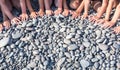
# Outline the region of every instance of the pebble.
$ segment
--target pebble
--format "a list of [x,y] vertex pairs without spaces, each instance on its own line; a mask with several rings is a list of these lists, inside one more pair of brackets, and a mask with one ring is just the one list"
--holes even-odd
[[90,62],[86,60],[81,60],[80,63],[83,68],[87,68],[90,64]]
[[12,33],[12,37],[13,39],[17,39],[21,37],[22,35],[23,34],[17,31],[16,33]]
[[67,34],[66,39],[70,39],[74,36],[71,35],[68,35]]
[[99,44],[98,47],[103,51],[107,50],[108,48],[108,46],[104,44]]
[[71,41],[67,39],[64,39],[64,43],[67,44],[71,44]]
[[116,63],[117,68],[119,68],[120,70],[120,63]]
[[96,38],[96,39],[100,38],[102,33],[101,30],[96,30],[95,32],[97,37]]
[[60,59],[59,59],[57,63],[57,67],[59,67],[65,62],[66,58],[64,57]]
[[83,42],[83,45],[86,47],[90,47],[90,42]]
[[4,37],[4,38],[0,40],[0,48],[6,46],[8,43],[9,45],[10,37]]
[[75,44],[72,44],[68,46],[68,50],[75,50],[79,47]]
[[35,55],[39,54],[39,51],[37,50],[33,50],[33,55]]
[[120,43],[118,44],[119,43],[114,43],[113,46],[114,48],[119,49],[120,49]]
[[28,69],[29,67],[33,68],[36,67],[36,63],[35,62],[31,62],[27,65]]

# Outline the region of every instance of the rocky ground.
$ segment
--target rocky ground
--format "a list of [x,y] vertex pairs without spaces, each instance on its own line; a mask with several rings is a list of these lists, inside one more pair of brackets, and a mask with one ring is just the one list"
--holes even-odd
[[[19,25],[12,25],[12,27],[8,30],[4,30],[4,31],[0,33],[0,70],[120,70],[120,34],[114,34],[111,27],[111,29],[103,29],[99,26],[90,22],[90,21],[86,19],[82,20],[79,18],[72,20],[70,16],[66,17],[60,15],[58,16],[49,16],[51,17],[44,16],[43,18],[31,19],[27,21],[19,23],[21,24]],[[120,21],[118,21],[116,26],[120,25]]]
[[45,16],[43,18],[31,19],[29,21],[23,22],[19,25],[14,25],[8,30],[6,30],[0,33],[0,70],[4,69],[7,70],[86,70],[113,70],[119,70],[120,68],[120,36],[119,34],[117,35],[112,32],[112,29],[102,29],[100,26],[93,24],[86,19],[82,20],[78,18],[74,20],[69,17],[64,17],[61,15],[57,16],[53,16],[49,17]]

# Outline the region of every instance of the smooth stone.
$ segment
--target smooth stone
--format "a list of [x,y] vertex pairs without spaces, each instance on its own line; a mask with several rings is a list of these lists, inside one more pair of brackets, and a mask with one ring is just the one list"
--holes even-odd
[[75,44],[72,44],[68,46],[68,50],[75,50],[79,47]]
[[104,44],[99,44],[98,46],[102,51],[106,51],[108,48],[108,46]]
[[65,32],[66,28],[62,28],[61,27],[60,32]]
[[67,44],[71,44],[71,41],[67,39],[64,39],[64,43]]
[[81,60],[80,63],[83,68],[85,68],[89,66],[90,64],[90,62],[86,60]]
[[117,62],[114,61],[111,61],[110,64],[113,65]]
[[33,50],[33,55],[35,55],[39,54],[39,51],[37,50]]
[[113,46],[114,48],[119,49],[120,49],[120,43],[118,44],[119,43],[114,43]]
[[12,38],[15,39],[17,39],[21,37],[22,35],[22,33],[21,33],[17,31],[17,32],[12,34]]
[[64,57],[60,59],[59,59],[57,63],[57,67],[59,67],[65,62],[66,58]]
[[21,70],[30,70],[28,68],[24,68]]
[[120,63],[118,63],[116,64],[117,68],[119,68],[120,70]]
[[98,60],[97,58],[94,58],[90,61],[95,62],[99,61]]
[[101,65],[97,62],[95,64],[94,62],[94,67],[97,68]]
[[90,42],[83,42],[83,45],[86,47],[90,47]]
[[34,24],[32,22],[28,22],[30,23],[26,23],[28,24],[25,26],[30,27]]
[[44,61],[43,65],[46,66],[50,63],[46,60],[47,61]]
[[70,39],[74,36],[71,35],[68,35],[67,34],[66,39]]
[[31,67],[32,68],[36,67],[36,63],[34,62],[30,62],[27,66],[27,67]]
[[71,55],[67,52],[64,53],[66,57],[71,58]]
[[10,37],[6,37],[0,40],[0,48],[6,46],[8,43],[9,45]]
[[95,38],[97,39],[101,37],[102,31],[100,30],[96,30],[95,32],[97,37]]

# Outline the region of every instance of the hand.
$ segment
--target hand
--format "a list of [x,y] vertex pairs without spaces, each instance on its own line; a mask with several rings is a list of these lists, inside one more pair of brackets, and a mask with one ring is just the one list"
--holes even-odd
[[55,13],[53,14],[58,15],[62,13],[62,9],[58,9],[53,12]]
[[115,23],[111,21],[108,21],[104,23],[102,27],[105,28],[111,28]]
[[65,9],[62,14],[64,16],[68,16],[69,14],[69,10]]
[[43,10],[40,10],[38,13],[38,15],[41,17],[45,15],[43,14],[45,14]]
[[99,18],[99,17],[91,15],[90,17],[89,15],[89,20],[92,22],[94,22],[98,20]]
[[75,11],[75,12],[72,13],[72,17],[73,19],[78,17],[80,14],[79,13]]
[[4,21],[3,26],[7,29],[11,28],[10,27],[10,22],[11,21],[8,20]]
[[36,18],[37,17],[36,12],[31,12],[30,17],[31,18]]
[[53,12],[52,10],[46,10],[46,15],[50,16],[54,13]]
[[108,21],[104,19],[100,19],[95,22],[95,23],[102,24]]
[[86,13],[84,13],[81,18],[84,19],[88,17],[88,14]]
[[0,24],[0,31],[4,30],[3,29],[3,26],[1,22]]
[[113,29],[115,33],[118,33],[116,34],[120,33],[120,26],[116,27]]
[[19,24],[18,23],[20,22],[19,18],[15,17],[12,19],[11,18],[11,23]]
[[24,21],[28,20],[28,15],[26,13],[22,13],[20,16],[21,20]]

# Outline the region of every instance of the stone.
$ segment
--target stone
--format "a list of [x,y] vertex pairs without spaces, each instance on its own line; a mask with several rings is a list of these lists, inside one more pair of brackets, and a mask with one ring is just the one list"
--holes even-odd
[[39,53],[39,51],[37,50],[33,50],[33,55],[38,55]]
[[94,67],[97,68],[101,65],[97,62],[95,64],[94,62]]
[[101,30],[97,30],[95,31],[96,35],[96,39],[100,38],[102,33],[102,31]]
[[71,44],[68,46],[68,50],[75,50],[79,47],[75,44]]
[[36,67],[36,63],[35,62],[31,62],[27,65],[28,69],[29,67],[32,68]]
[[0,48],[5,46],[9,44],[10,38],[11,37],[4,37],[4,38],[0,40]]
[[120,68],[120,63],[116,63],[117,68]]
[[114,43],[113,46],[114,48],[119,49],[120,49],[120,43]]
[[86,47],[90,47],[90,42],[83,42],[83,45]]
[[67,44],[71,44],[71,41],[67,39],[64,39],[64,43]]
[[61,27],[60,32],[65,32],[66,28],[62,28]]
[[21,37],[22,35],[23,34],[18,31],[14,33],[12,33],[12,37],[13,39],[17,39]]
[[90,64],[90,62],[86,60],[81,60],[80,63],[82,67],[83,68],[87,68]]
[[108,46],[104,44],[99,44],[98,47],[103,51],[107,50],[108,48]]
[[60,59],[59,59],[57,63],[57,67],[59,67],[65,62],[66,58],[64,57]]
[[66,39],[70,39],[74,36],[71,35],[68,35],[67,34]]

